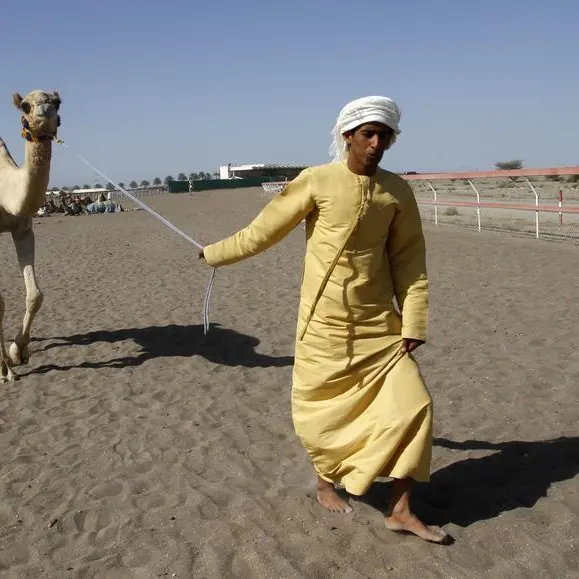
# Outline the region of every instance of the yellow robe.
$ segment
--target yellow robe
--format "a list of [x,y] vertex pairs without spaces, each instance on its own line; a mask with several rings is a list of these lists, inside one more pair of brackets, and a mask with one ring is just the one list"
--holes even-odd
[[[220,266],[235,263],[265,250],[282,239],[305,218],[306,222],[306,248],[298,316],[292,391],[292,417],[297,434],[312,460],[317,473],[325,480],[343,485],[350,494],[363,495],[376,477],[411,478],[423,482],[429,480],[432,440],[432,401],[412,355],[399,353],[403,337],[426,340],[428,313],[428,287],[424,238],[419,212],[412,190],[401,177],[380,169],[372,178],[351,173],[345,161],[306,169],[273,198],[249,225],[232,236],[204,248],[205,259],[209,265]],[[401,313],[394,306],[394,297]]]

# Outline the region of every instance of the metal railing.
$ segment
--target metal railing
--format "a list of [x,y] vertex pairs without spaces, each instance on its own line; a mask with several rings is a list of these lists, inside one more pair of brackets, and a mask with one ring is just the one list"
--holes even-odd
[[[139,198],[166,195],[168,194],[167,189],[162,187],[152,187],[135,189],[131,189],[127,187],[127,189],[130,193]],[[111,192],[111,199],[116,201],[121,200],[127,200],[127,198],[122,191],[116,189]]]

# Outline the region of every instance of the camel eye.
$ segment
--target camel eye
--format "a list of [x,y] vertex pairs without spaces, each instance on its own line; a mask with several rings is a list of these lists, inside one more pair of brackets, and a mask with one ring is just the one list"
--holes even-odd
[[22,111],[26,114],[27,114],[30,112],[31,108],[29,103],[23,101],[21,104]]

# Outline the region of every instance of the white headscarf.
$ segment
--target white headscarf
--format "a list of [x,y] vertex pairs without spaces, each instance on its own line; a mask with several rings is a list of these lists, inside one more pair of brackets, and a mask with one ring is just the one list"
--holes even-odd
[[381,96],[368,96],[352,101],[344,106],[339,115],[332,132],[333,140],[330,149],[330,155],[336,163],[347,157],[347,143],[343,136],[346,132],[368,122],[379,122],[389,127],[395,132],[391,144],[392,144],[400,132],[399,125],[401,114],[400,108],[392,99]]

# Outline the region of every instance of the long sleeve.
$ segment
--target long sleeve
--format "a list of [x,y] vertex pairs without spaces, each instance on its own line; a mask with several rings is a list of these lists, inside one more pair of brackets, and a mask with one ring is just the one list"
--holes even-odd
[[387,242],[387,249],[396,298],[402,315],[402,337],[422,340],[426,340],[428,320],[429,291],[426,264],[426,254],[425,243],[419,209],[412,190],[405,181],[396,186],[396,196],[398,200],[398,209],[391,225]]
[[255,255],[264,251],[280,241],[292,231],[314,208],[315,204],[310,189],[309,169],[305,169],[276,196],[269,202],[248,226],[227,238],[203,248],[205,260],[208,264],[214,266],[220,266],[232,264]]

